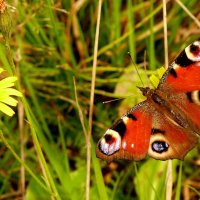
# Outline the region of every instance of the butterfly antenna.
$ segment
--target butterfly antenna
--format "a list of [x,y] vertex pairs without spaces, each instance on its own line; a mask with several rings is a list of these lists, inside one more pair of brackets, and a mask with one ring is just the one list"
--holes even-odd
[[129,51],[128,54],[129,58],[130,56],[131,61],[135,68],[139,78],[141,82],[143,87],[144,87],[144,83],[143,83],[142,79],[138,70],[138,68],[133,60],[131,55]]
[[146,51],[144,51],[144,68],[146,77],[146,81],[149,88],[150,84],[149,79],[147,73],[147,68],[146,55]]
[[103,104],[109,103],[121,100],[128,98],[132,96],[136,96],[134,95],[135,94],[131,95],[125,97],[113,99],[114,100],[103,101]]

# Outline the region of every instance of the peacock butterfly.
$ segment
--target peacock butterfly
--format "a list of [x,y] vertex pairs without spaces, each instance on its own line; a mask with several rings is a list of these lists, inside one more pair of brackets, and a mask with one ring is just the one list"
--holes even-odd
[[154,89],[138,87],[146,98],[146,100],[138,104],[132,108],[109,128],[98,142],[96,152],[97,157],[109,162],[117,159],[140,160],[146,157],[147,154],[152,157],[159,160],[176,159],[182,160],[188,152],[197,144],[200,133],[200,40],[197,40],[184,49],[166,71],[160,81],[158,88]]

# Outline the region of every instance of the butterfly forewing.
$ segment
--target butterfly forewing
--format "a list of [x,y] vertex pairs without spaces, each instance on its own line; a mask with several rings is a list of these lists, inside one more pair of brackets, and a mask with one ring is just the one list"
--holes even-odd
[[200,134],[200,40],[194,42],[184,49],[169,68],[161,80],[157,90],[161,91],[167,97],[169,102],[174,105],[185,114],[185,118],[192,127],[196,133],[196,134]]
[[139,104],[135,107],[127,112],[128,113],[119,120],[109,129],[105,133],[98,143],[97,148],[97,157],[108,161],[112,161],[114,159],[120,159],[139,160],[143,159],[147,154],[149,146],[150,138],[152,123],[152,112],[148,108],[150,107],[146,101]]

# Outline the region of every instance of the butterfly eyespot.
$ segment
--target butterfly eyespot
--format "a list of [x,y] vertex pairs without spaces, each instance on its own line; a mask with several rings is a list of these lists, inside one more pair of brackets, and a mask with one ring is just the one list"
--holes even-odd
[[190,51],[193,52],[197,52],[199,49],[199,47],[194,44],[193,43],[190,47]]
[[187,56],[188,59],[193,62],[197,62],[200,61],[200,41],[197,41],[192,44],[185,48],[185,52]]
[[101,152],[106,155],[111,155],[118,151],[120,149],[121,145],[121,138],[119,134],[117,134],[119,133],[113,130],[109,129],[108,129],[105,134],[99,142],[99,143],[98,147]]
[[104,138],[106,142],[107,143],[111,143],[115,141],[115,138],[113,137],[111,136],[113,135],[107,134],[104,136]]
[[162,130],[158,128],[154,128],[154,131],[152,135],[151,134],[150,142],[149,146],[148,155],[156,159],[164,160],[169,159],[170,159],[173,154],[173,151],[171,145],[169,145],[169,142],[166,137],[167,132],[163,131]]
[[152,147],[152,150],[158,153],[162,153],[168,151],[169,146],[166,142],[162,141],[156,141],[152,143],[151,147],[152,145],[151,149]]

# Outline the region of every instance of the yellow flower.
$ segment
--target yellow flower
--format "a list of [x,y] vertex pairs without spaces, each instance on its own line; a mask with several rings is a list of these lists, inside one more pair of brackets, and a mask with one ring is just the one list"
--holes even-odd
[[[0,81],[0,111],[1,111],[7,115],[9,116],[13,116],[15,112],[13,110],[10,106],[17,106],[18,101],[12,97],[10,96],[22,97],[22,93],[17,90],[11,87],[15,86],[14,85],[14,83],[17,79],[18,78],[14,76],[10,76],[5,78]],[[0,68],[0,74],[5,70],[1,68]]]

